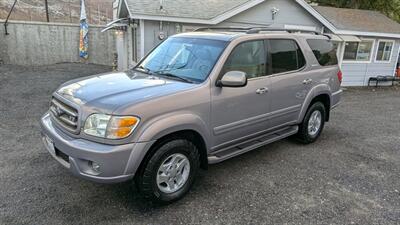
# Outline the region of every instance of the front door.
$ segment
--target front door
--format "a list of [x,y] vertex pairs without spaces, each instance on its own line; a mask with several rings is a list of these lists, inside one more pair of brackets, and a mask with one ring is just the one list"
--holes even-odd
[[268,128],[268,120],[267,116],[268,110],[268,96],[267,89],[269,80],[266,76],[266,56],[264,40],[255,40],[238,44],[227,59],[221,72],[222,75],[230,71],[241,71],[247,73],[248,82],[247,86],[238,88],[222,87],[212,87],[212,103],[211,120],[213,137],[213,146],[212,150],[216,150],[239,142],[259,132]]

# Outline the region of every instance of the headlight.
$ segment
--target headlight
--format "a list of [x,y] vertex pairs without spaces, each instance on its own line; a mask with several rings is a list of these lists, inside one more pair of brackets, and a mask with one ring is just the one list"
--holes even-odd
[[101,114],[93,114],[87,118],[84,128],[84,132],[89,135],[99,137],[111,139],[121,139],[129,136],[133,131],[139,122],[139,118],[132,116],[113,116]]

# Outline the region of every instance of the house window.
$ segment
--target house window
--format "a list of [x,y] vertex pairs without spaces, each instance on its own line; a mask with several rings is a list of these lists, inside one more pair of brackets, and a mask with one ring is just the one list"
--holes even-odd
[[381,62],[390,62],[391,57],[394,44],[394,41],[379,41],[377,52],[376,61]]
[[345,45],[345,50],[343,60],[346,61],[353,61],[368,62],[371,60],[372,50],[374,42],[373,40],[364,40],[360,42],[346,42]]

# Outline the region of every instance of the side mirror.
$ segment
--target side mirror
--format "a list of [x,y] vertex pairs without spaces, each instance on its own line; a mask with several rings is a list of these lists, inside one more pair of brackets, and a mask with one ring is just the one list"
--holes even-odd
[[221,80],[217,81],[217,86],[220,87],[243,87],[247,85],[247,76],[245,72],[239,71],[231,71],[224,74],[224,75]]

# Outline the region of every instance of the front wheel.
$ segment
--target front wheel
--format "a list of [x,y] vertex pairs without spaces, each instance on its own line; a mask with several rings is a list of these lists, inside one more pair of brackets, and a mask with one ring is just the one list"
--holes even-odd
[[200,161],[199,151],[194,144],[187,140],[181,139],[183,140],[172,140],[163,144],[155,149],[155,153],[150,157],[137,177],[136,182],[140,192],[147,198],[159,203],[169,203],[177,200],[183,197],[190,189],[195,179],[197,173],[199,169]]
[[297,139],[301,142],[305,144],[309,144],[315,142],[319,137],[323,130],[325,124],[326,116],[326,110],[324,105],[320,102],[316,102],[309,108],[304,118],[302,123],[299,127],[299,131],[297,135]]

